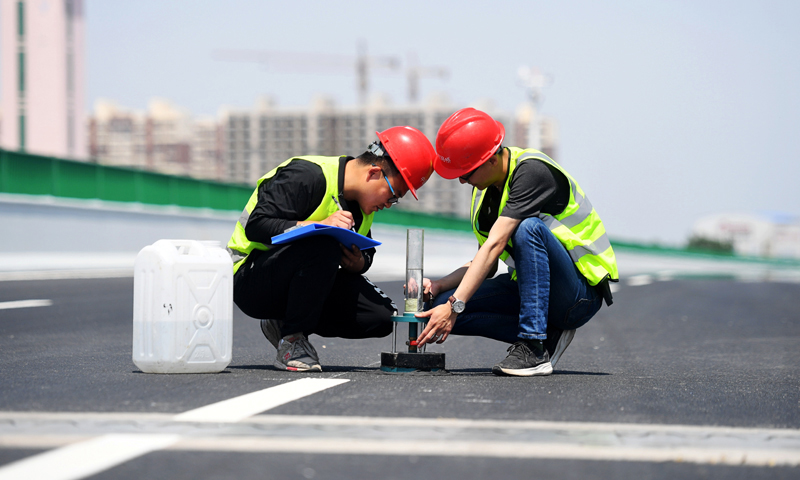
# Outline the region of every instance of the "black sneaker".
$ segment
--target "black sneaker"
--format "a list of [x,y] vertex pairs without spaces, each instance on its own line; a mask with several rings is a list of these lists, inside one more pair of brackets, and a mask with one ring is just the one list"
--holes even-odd
[[525,341],[518,341],[509,347],[507,351],[509,352],[505,359],[493,367],[492,372],[497,375],[526,376],[531,376],[548,375],[552,373],[552,366],[547,351],[543,350],[538,356]]
[[560,330],[555,328],[548,332],[548,338],[543,342],[544,346],[550,357],[550,362],[553,368],[555,368],[558,361],[575,336],[576,330]]

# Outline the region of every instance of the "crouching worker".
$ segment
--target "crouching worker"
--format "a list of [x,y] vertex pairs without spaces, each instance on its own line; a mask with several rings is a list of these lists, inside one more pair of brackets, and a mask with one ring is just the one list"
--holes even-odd
[[322,371],[318,355],[308,340],[310,334],[354,339],[386,336],[392,332],[391,315],[397,310],[392,301],[363,275],[371,266],[375,248],[361,251],[355,245],[345,246],[330,236],[314,236],[279,245],[271,245],[271,238],[293,227],[315,223],[351,229],[370,238],[374,212],[395,205],[409,190],[416,199],[416,191],[430,178],[435,153],[430,141],[419,131],[410,127],[394,127],[378,134],[379,141],[372,143],[366,152],[357,157],[302,156],[289,159],[262,177],[244,209],[227,246],[234,263],[234,302],[247,315],[261,320],[261,330],[277,351],[275,367],[291,371]]
[[[549,157],[536,150],[502,146],[505,131],[502,125],[483,112],[469,108],[456,112],[442,124],[436,139],[437,158],[434,163],[435,172],[447,179],[456,179],[473,187],[471,222],[480,247],[474,258],[460,269],[436,281],[425,280],[425,292],[434,296],[434,308],[417,316],[429,317],[429,323],[418,339],[420,343],[443,342],[449,334],[482,336],[509,343],[508,356],[493,367],[494,374],[520,376],[549,375],[574,336],[575,330],[590,320],[601,307],[603,300],[610,306],[612,299],[609,283],[618,281],[616,260],[602,221],[575,179]],[[509,265],[509,273],[494,276],[499,258]]]

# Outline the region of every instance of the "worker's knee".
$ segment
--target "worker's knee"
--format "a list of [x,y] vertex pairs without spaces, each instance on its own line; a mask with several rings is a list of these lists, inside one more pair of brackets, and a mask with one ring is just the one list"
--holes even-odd
[[394,325],[391,314],[387,309],[384,314],[383,312],[376,320],[375,325],[373,329],[372,336],[379,338],[385,337],[391,334],[394,327]]
[[376,309],[376,320],[375,337],[385,337],[391,334],[394,328],[393,314],[395,313],[394,309],[395,307],[393,302],[389,301],[382,304],[381,307]]
[[512,241],[515,243],[521,243],[527,239],[538,237],[540,237],[545,234],[550,234],[549,229],[541,219],[537,217],[531,217],[522,220],[513,235]]
[[389,297],[385,295],[379,287],[375,286],[375,292],[377,296],[373,297],[371,313],[372,323],[374,327],[372,336],[377,337],[385,337],[392,333],[394,325],[392,316],[394,315],[397,309],[396,305]]

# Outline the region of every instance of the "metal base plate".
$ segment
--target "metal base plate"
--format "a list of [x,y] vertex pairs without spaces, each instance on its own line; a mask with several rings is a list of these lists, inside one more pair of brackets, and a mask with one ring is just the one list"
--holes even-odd
[[399,353],[381,352],[381,370],[389,372],[438,371],[443,371],[445,368],[445,354],[432,352],[420,353]]

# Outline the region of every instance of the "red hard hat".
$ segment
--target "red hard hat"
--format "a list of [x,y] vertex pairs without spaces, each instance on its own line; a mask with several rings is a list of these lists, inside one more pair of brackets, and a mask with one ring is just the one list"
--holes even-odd
[[422,132],[412,127],[406,126],[396,126],[381,132],[376,132],[381,144],[396,166],[413,196],[417,199],[416,189],[424,185],[433,173],[433,164],[436,154],[432,144]]
[[441,126],[436,137],[436,148],[437,156],[434,162],[435,171],[445,179],[454,179],[464,175],[481,165],[493,155],[500,146],[504,138],[505,130],[502,124],[483,112],[472,108],[465,108],[453,113]]

